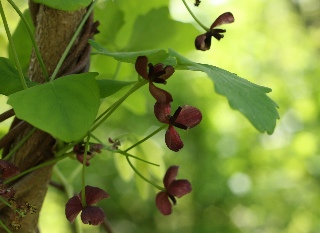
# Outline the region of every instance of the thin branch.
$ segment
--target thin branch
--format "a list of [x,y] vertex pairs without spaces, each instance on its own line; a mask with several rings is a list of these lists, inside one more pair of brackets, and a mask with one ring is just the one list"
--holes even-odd
[[6,120],[15,115],[14,111],[15,110],[11,109],[7,111],[2,113],[1,115],[0,113],[0,122],[2,122]]

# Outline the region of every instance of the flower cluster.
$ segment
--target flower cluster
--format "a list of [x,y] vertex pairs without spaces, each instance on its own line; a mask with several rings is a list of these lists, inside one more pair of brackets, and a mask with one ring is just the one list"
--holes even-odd
[[158,193],[155,200],[156,201],[156,205],[159,211],[164,215],[168,215],[172,213],[172,204],[175,205],[176,201],[175,197],[179,198],[191,192],[192,190],[191,184],[188,180],[182,179],[176,180],[176,175],[177,177],[179,167],[177,166],[171,166],[167,171],[164,177],[163,182],[165,189],[165,190]]
[[166,91],[155,86],[152,82],[166,84],[166,80],[174,73],[174,68],[171,66],[165,66],[161,64],[152,65],[151,63],[148,63],[148,58],[145,56],[139,56],[136,61],[135,66],[137,72],[140,76],[149,81],[149,89],[151,94],[156,100],[154,108],[154,113],[157,119],[162,123],[168,124],[169,126],[165,136],[165,140],[167,147],[171,150],[176,152],[183,148],[183,143],[178,133],[174,127],[180,128],[186,130],[191,128],[199,124],[202,118],[201,112],[197,108],[186,105],[178,108],[175,112],[173,116],[171,116],[171,103],[173,99],[170,93]]
[[222,14],[214,21],[209,30],[205,33],[196,37],[195,42],[195,46],[197,50],[200,50],[205,51],[210,49],[211,45],[211,38],[213,37],[217,39],[218,40],[222,39],[225,35],[221,34],[226,32],[226,30],[222,29],[217,29],[215,28],[223,24],[229,24],[234,22],[234,17],[231,12],[227,12]]
[[109,194],[103,190],[97,187],[87,186],[85,188],[85,195],[86,203],[82,203],[81,200],[82,192],[76,195],[69,199],[67,203],[66,202],[65,214],[68,220],[73,223],[75,219],[81,211],[81,219],[84,224],[94,225],[98,225],[102,223],[105,217],[105,214],[102,208],[95,206],[91,206],[106,198],[109,198]]
[[6,200],[10,205],[12,210],[12,215],[10,216],[11,222],[11,227],[17,230],[21,228],[21,226],[20,222],[21,222],[23,217],[25,217],[28,213],[32,214],[36,213],[37,209],[36,206],[32,205],[27,202],[23,204],[17,203],[15,195],[16,194],[16,190],[12,187],[8,187],[4,183],[4,181],[20,173],[19,169],[15,165],[10,162],[4,160],[0,160],[0,196]]

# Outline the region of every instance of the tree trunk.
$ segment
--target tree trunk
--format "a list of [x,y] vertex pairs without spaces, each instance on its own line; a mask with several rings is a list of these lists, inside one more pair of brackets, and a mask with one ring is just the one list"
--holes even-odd
[[[73,12],[66,12],[60,11],[41,5],[37,5],[31,2],[30,5],[31,12],[36,25],[35,37],[45,64],[49,74],[52,74],[61,56],[80,22],[86,12],[86,8]],[[23,205],[27,202],[32,205],[36,206],[37,210],[35,214],[27,214],[20,223],[22,227],[16,231],[11,225],[14,219],[14,215],[13,211],[2,203],[0,205],[0,218],[11,231],[18,232],[26,232],[31,233],[38,232],[37,228],[40,209],[47,191],[48,183],[51,177],[52,169],[54,165],[50,165],[26,175],[10,184],[16,191],[16,201],[17,205]],[[53,153],[55,144],[55,139],[48,134],[37,129],[32,135],[14,155],[11,161],[19,167],[20,171],[24,171],[53,157]],[[8,134],[15,132],[13,138],[11,137],[9,142],[3,152],[4,156],[29,132],[34,128],[25,122],[15,118]],[[34,81],[42,83],[45,81],[38,62],[32,53],[29,70],[29,77]],[[78,61],[74,60],[64,67],[74,67]],[[7,231],[0,227],[0,233]],[[74,53],[75,49],[70,52]]]

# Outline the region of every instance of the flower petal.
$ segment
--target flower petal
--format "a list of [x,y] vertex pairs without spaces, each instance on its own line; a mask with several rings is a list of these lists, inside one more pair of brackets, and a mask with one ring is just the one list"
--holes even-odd
[[16,166],[12,163],[5,160],[0,160],[0,177],[3,179],[7,179],[16,175],[20,173],[20,172],[17,166]]
[[178,133],[171,124],[170,126],[169,124],[168,130],[166,132],[165,136],[165,140],[167,147],[171,150],[176,152],[180,150],[184,145]]
[[158,102],[164,104],[168,104],[172,102],[173,100],[171,94],[168,92],[155,86],[152,82],[149,82],[149,90],[151,94],[157,101]]
[[153,81],[157,83],[166,83],[165,80],[172,76],[172,75],[175,71],[173,67],[171,66],[166,66],[163,70],[163,74],[162,74],[154,79]]
[[156,102],[154,106],[154,113],[156,117],[160,122],[164,123],[169,124],[169,119],[171,111],[171,105],[169,104],[162,104],[158,102]]
[[187,126],[188,128],[192,128],[199,124],[200,123],[202,119],[202,115],[199,109],[196,108],[191,106],[185,105],[183,105],[181,110],[180,113],[176,119],[175,122],[179,124]]
[[218,41],[224,37],[225,36],[221,33],[225,33],[227,31],[223,29],[212,29],[211,35],[217,39]]
[[170,185],[175,179],[178,173],[179,167],[179,166],[172,165],[174,166],[170,166],[166,172],[166,173],[163,180],[164,185],[167,190]]
[[[110,196],[108,193],[101,189],[97,187],[93,187],[88,185],[85,187],[86,201],[87,205],[90,206],[102,200],[102,199],[109,198]],[[81,191],[79,195],[81,198]]]
[[79,196],[77,195],[76,195],[71,198],[70,198],[66,204],[65,209],[65,214],[67,219],[72,223],[73,223],[75,219],[82,209],[82,204]]
[[232,13],[230,12],[226,12],[222,14],[213,22],[213,23],[210,28],[211,29],[212,29],[223,24],[229,24],[234,22],[234,17]]
[[149,79],[148,76],[147,68],[148,66],[148,58],[145,56],[139,56],[136,61],[135,66],[135,68],[138,74],[145,79]]
[[211,45],[211,41],[212,33],[209,31],[204,34],[197,36],[195,40],[195,46],[197,50],[205,51],[210,49]]
[[101,144],[96,143],[92,143],[91,145],[90,143],[89,151],[92,153],[101,153],[101,149],[103,149],[103,145]]
[[[84,154],[77,154],[76,157],[78,161],[82,164],[83,164]],[[89,166],[90,165],[90,161],[89,161],[92,157],[93,159],[93,155],[89,154],[87,154],[86,159],[86,166]]]
[[169,200],[166,192],[159,192],[156,196],[156,205],[159,211],[164,215],[170,215],[172,212],[172,205]]
[[192,189],[191,185],[189,181],[184,179],[180,179],[182,180],[174,180],[170,185],[167,190],[167,193],[170,195],[175,196],[179,198],[191,192],[192,190]]
[[95,225],[100,225],[103,221],[105,217],[105,214],[102,208],[95,206],[87,206],[83,208],[81,215],[81,219],[84,224]]

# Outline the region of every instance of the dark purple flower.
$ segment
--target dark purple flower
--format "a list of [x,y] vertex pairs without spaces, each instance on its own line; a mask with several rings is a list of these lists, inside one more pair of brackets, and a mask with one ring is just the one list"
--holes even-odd
[[200,5],[201,1],[200,0],[196,0],[194,4],[194,5],[198,7]]
[[169,124],[168,128],[165,135],[165,141],[168,148],[176,152],[180,150],[184,145],[178,133],[174,127],[180,128],[186,130],[194,127],[200,123],[202,119],[202,115],[199,109],[191,106],[185,105],[179,107],[171,117],[171,108],[170,104],[162,104],[157,101],[154,107],[154,112],[156,117],[160,122],[164,123]]
[[225,13],[221,14],[213,23],[208,31],[205,33],[196,37],[195,42],[195,46],[197,50],[200,50],[205,51],[210,49],[211,43],[211,38],[214,37],[218,40],[219,40],[225,36],[221,33],[225,33],[227,31],[223,29],[216,29],[215,27],[219,26],[223,24],[229,24],[234,22],[234,17],[232,13],[228,12]]
[[174,68],[171,66],[164,66],[164,65],[160,63],[153,66],[152,64],[148,62],[148,58],[145,56],[139,56],[136,61],[135,66],[135,68],[138,74],[143,78],[149,81],[149,90],[151,94],[157,101],[157,102],[164,103],[169,103],[173,101],[171,94],[168,92],[155,86],[153,83],[159,83],[166,84],[166,80],[174,73]]
[[[101,149],[104,147],[100,144],[94,143],[90,143],[89,150],[87,151],[86,162],[86,166],[89,166],[90,164],[89,160],[90,160],[94,157],[96,153],[101,153]],[[84,156],[85,150],[85,143],[83,142],[80,143],[74,146],[73,151],[76,155],[77,160],[82,163],[83,163]]]
[[97,187],[87,186],[85,187],[86,201],[86,205],[81,203],[81,197],[82,193],[81,192],[77,195],[76,195],[69,199],[67,203],[66,202],[65,214],[68,220],[73,223],[78,214],[82,211],[81,215],[81,219],[83,223],[91,225],[98,225],[102,223],[104,219],[105,215],[103,210],[99,207],[92,205],[106,198],[109,198],[109,194],[103,190]]
[[120,145],[121,147],[121,143],[119,139],[116,139],[114,140],[110,138],[108,138],[109,143],[113,144],[112,145],[111,147],[113,150],[117,150],[119,147]]
[[16,166],[12,163],[5,160],[0,160],[0,180],[5,180],[10,178],[20,173],[20,172],[17,166]]
[[168,215],[172,213],[172,204],[176,205],[176,201],[175,197],[179,198],[191,192],[193,190],[189,181],[184,179],[176,180],[176,178],[178,171],[179,167],[177,166],[171,166],[167,171],[164,177],[163,182],[165,189],[165,191],[163,191],[159,192],[156,196],[156,205],[159,211],[164,215]]

